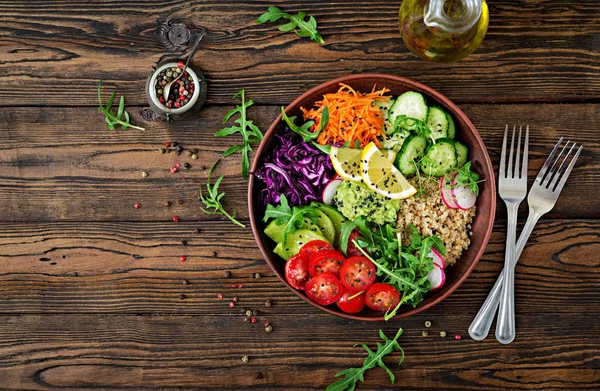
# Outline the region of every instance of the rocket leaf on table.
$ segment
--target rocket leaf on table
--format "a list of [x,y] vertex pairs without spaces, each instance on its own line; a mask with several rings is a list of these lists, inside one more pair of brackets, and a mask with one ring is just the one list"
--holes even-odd
[[140,130],[145,130],[144,128],[132,125],[129,121],[130,121],[129,113],[125,109],[125,101],[123,96],[120,97],[119,104],[116,115],[112,109],[116,94],[114,91],[104,107],[101,98],[101,87],[103,80],[101,79],[98,85],[98,100],[99,104],[98,111],[103,113],[109,130],[115,130],[115,125],[120,125],[123,130],[127,129],[129,127]]
[[[284,12],[277,7],[271,5],[266,13],[262,14],[255,22],[261,24],[268,21],[273,22],[283,18],[289,20],[289,22],[279,27],[279,30],[284,32],[293,31],[300,37],[308,37],[320,44],[324,44],[323,39],[317,31],[317,20],[311,15],[309,15],[305,12],[298,12],[295,16]],[[308,15],[308,20],[305,19]]]
[[391,341],[380,329],[379,332],[380,337],[385,343],[378,342],[376,351],[371,350],[366,344],[359,344],[367,351],[368,355],[361,368],[350,368],[340,372],[335,375],[337,377],[346,376],[327,387],[326,391],[353,391],[356,387],[358,381],[364,382],[364,374],[367,370],[378,366],[386,370],[390,378],[391,383],[395,383],[395,376],[383,361],[383,357],[390,353],[395,349],[399,350],[403,353],[399,365],[404,361],[404,352],[398,343],[397,340],[404,331],[401,327]]

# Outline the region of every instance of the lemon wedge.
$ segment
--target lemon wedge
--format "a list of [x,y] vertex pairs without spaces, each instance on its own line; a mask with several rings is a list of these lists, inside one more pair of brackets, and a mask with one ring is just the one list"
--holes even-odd
[[362,152],[360,173],[365,184],[372,190],[385,197],[392,199],[402,199],[407,198],[415,194],[417,190],[412,186],[400,172],[377,147],[372,141],[364,148]]
[[386,158],[391,162],[393,163],[394,162],[397,155],[397,154],[393,149],[390,149],[386,150],[381,150],[381,151]]
[[345,180],[348,180],[358,182],[362,181],[362,177],[360,173],[361,165],[361,159],[362,151],[361,149],[347,148],[339,148],[331,145],[330,152],[330,158],[333,166],[338,175]]

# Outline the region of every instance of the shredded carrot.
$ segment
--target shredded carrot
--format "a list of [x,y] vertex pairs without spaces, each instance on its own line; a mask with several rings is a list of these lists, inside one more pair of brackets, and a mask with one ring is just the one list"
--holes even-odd
[[372,140],[379,148],[381,146],[377,136],[384,136],[383,128],[384,122],[380,108],[375,105],[375,101],[384,101],[392,97],[384,95],[391,90],[384,88],[377,91],[375,85],[370,93],[361,93],[356,91],[348,85],[340,83],[340,89],[335,93],[325,94],[322,100],[315,102],[314,107],[309,110],[301,108],[305,120],[312,120],[316,122],[309,130],[315,132],[320,128],[323,109],[326,105],[329,113],[329,120],[326,126],[317,138],[317,142],[322,145],[343,145],[348,142],[350,146],[354,147],[357,139],[362,149]]

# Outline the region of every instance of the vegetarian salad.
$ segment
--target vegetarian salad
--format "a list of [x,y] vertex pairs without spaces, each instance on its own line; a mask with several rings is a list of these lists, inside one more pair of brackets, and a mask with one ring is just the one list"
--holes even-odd
[[386,87],[366,93],[360,92],[343,83],[337,92],[326,94],[310,108],[301,108],[303,118],[289,117],[282,107],[282,119],[285,124],[276,135],[272,152],[266,155],[253,174],[263,184],[261,196],[264,207],[265,234],[273,241],[273,250],[285,263],[285,276],[291,287],[304,291],[310,299],[321,305],[337,305],[343,312],[358,313],[366,307],[385,313],[386,320],[394,316],[402,305],[417,306],[432,291],[444,286],[446,266],[455,262],[469,245],[470,225],[475,214],[479,175],[471,170],[468,147],[459,140],[453,118],[441,108],[428,105],[423,95],[412,90],[393,98]]

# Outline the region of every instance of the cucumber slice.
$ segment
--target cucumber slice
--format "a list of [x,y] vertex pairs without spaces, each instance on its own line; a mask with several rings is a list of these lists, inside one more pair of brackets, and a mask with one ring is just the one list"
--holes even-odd
[[301,229],[287,235],[285,245],[281,252],[285,254],[284,259],[288,259],[292,256],[298,253],[301,247],[308,242],[315,240],[322,240],[327,242],[331,244],[321,233],[306,229]]
[[464,144],[460,142],[456,141],[455,141],[454,145],[455,147],[457,159],[457,167],[460,168],[468,161],[468,147]]
[[393,124],[389,120],[389,110],[393,103],[394,103],[394,99],[391,98],[385,101],[376,101],[375,106],[379,107],[381,111],[383,118],[384,122],[383,126],[383,130],[385,134],[389,134],[393,132]]
[[431,130],[433,139],[446,138],[448,135],[448,128],[449,126],[446,113],[441,109],[437,107],[430,107],[427,120],[427,124]]
[[406,115],[407,117],[417,119],[422,121],[426,121],[428,112],[428,108],[423,97],[420,93],[412,91],[408,91],[398,97],[391,107],[390,107],[388,120],[393,125],[397,117],[401,115]]
[[448,113],[446,113],[446,115],[448,123],[448,132],[447,137],[454,140],[456,132],[454,120],[453,120],[451,115]]
[[339,239],[342,224],[347,220],[337,209],[331,206],[322,203],[312,202],[310,205],[320,210],[327,215],[333,224],[335,232],[334,246],[337,246]]
[[446,138],[442,138],[437,140],[435,144],[430,145],[425,153],[425,157],[421,161],[420,169],[426,175],[439,177],[449,172],[457,166],[457,161],[456,150],[454,146],[454,141]]
[[335,228],[332,222],[326,214],[320,210],[316,210],[317,218],[317,225],[328,243],[332,244],[335,242],[336,232]]
[[402,148],[396,159],[395,164],[403,175],[414,175],[416,172],[418,163],[422,158],[425,153],[425,150],[427,146],[427,141],[424,136],[414,135],[408,137],[404,143]]

